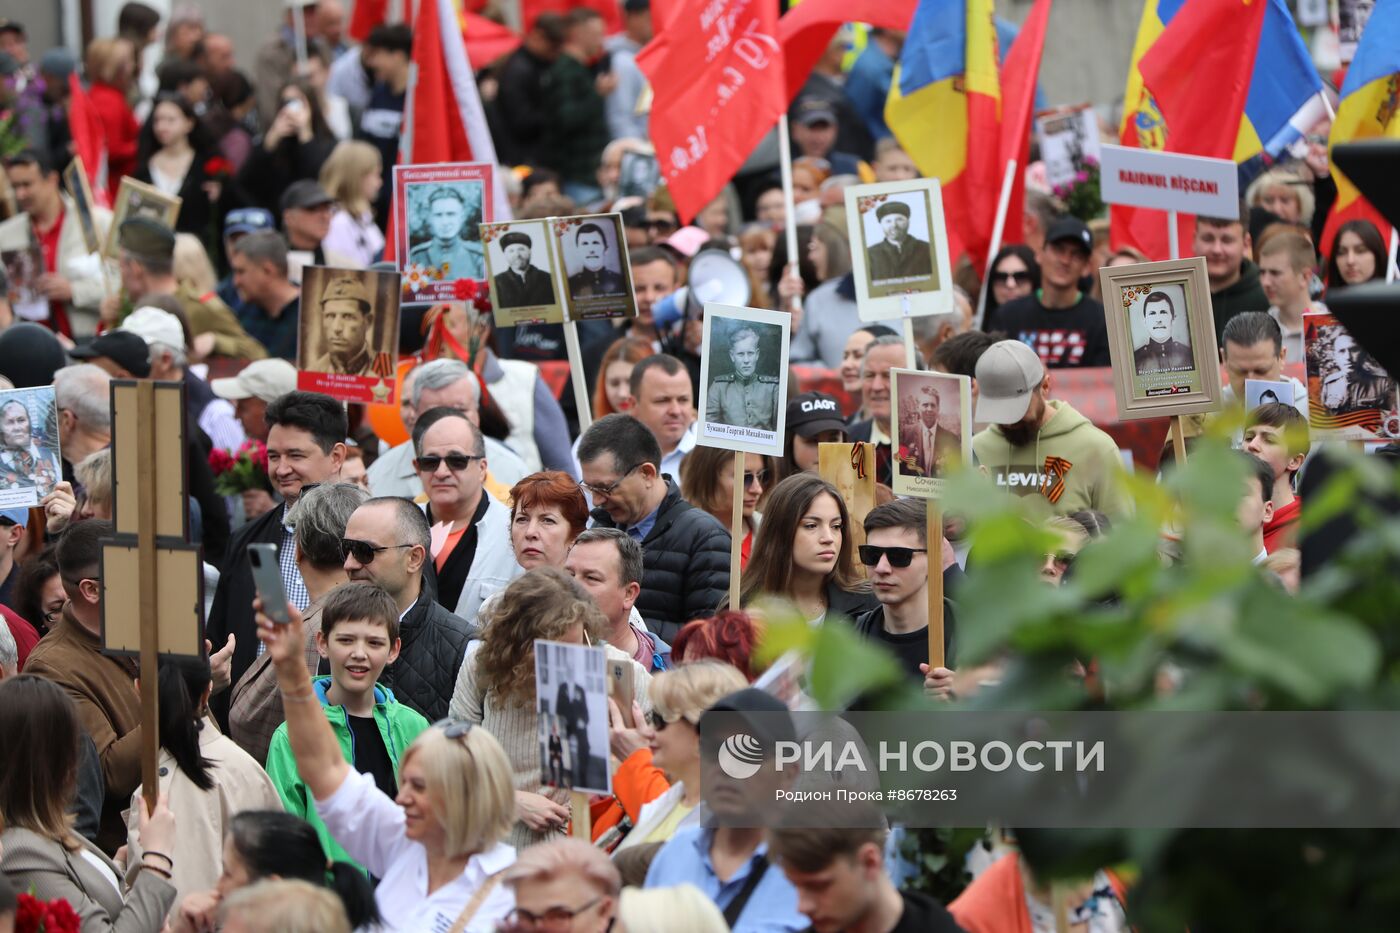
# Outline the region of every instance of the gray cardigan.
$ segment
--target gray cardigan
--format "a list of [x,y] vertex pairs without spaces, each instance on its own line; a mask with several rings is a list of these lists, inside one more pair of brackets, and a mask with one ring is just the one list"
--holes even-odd
[[[175,900],[177,890],[167,881],[151,871],[140,871],[123,900],[111,882],[77,852],[70,852],[58,843],[26,829],[10,828],[0,834],[3,851],[0,867],[18,891],[32,892],[39,900],[65,899],[79,916],[83,933],[160,933]],[[110,867],[114,878],[120,879],[121,874],[110,860],[88,841],[83,840],[84,846]]]

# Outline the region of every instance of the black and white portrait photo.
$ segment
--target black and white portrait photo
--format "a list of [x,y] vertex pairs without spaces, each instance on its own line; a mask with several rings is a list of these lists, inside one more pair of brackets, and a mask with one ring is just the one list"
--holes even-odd
[[62,466],[59,454],[58,417],[53,386],[0,391],[0,509],[35,507],[42,498],[50,493],[62,478]]
[[1178,284],[1164,284],[1159,286],[1145,286],[1145,291],[1137,294],[1131,307],[1127,309],[1133,341],[1135,371],[1139,375],[1193,370],[1195,366],[1183,287]]
[[538,640],[535,645],[537,723],[542,784],[599,794],[611,794],[611,787],[608,763],[609,750],[606,663],[604,650],[599,647]]
[[493,306],[497,313],[497,326],[512,326],[526,322],[561,323],[563,315],[556,289],[547,221],[522,221],[483,226],[483,239],[490,278]]
[[775,439],[780,450],[783,436],[781,423],[786,410],[786,386],[788,363],[788,315],[719,305],[705,305],[700,409],[703,423],[702,444],[755,453],[767,453]]
[[481,208],[484,192],[480,181],[437,182],[406,184],[406,209],[410,246],[408,260],[410,265],[441,271],[444,281],[463,279],[483,280],[485,275],[484,251],[477,233],[481,218]]
[[[867,258],[871,284],[925,277],[932,274],[932,258],[928,239],[926,208],[915,195],[891,196],[869,212],[878,228],[879,240],[867,235]],[[922,238],[915,232],[916,228],[924,234]],[[868,228],[870,218],[863,218]]]
[[570,317],[576,320],[634,316],[635,310],[625,238],[620,213],[554,218],[551,222],[567,279],[567,289]]
[[955,307],[941,190],[937,179],[914,179],[846,187],[844,197],[856,299],[862,321],[879,321],[891,318],[955,313]]

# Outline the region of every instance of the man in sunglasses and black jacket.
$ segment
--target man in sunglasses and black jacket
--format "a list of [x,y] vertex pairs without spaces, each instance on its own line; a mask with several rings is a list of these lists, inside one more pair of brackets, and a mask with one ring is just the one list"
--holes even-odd
[[[903,497],[870,510],[864,522],[867,544],[860,546],[860,559],[867,569],[875,596],[882,605],[857,616],[853,623],[860,635],[883,645],[910,674],[922,682],[928,694],[945,698],[951,693],[955,615],[952,601],[944,597],[944,650],[946,667],[930,667],[928,645],[928,581],[929,565],[925,501]],[[949,575],[961,575],[955,563],[943,570],[946,594]]]

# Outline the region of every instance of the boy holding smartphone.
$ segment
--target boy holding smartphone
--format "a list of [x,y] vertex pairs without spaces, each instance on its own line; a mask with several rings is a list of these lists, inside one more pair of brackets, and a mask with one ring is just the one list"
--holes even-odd
[[[345,760],[359,772],[371,774],[380,790],[392,798],[397,795],[397,774],[401,755],[428,724],[423,716],[395,700],[391,690],[377,683],[378,678],[399,653],[398,611],[394,600],[379,586],[364,581],[339,585],[326,596],[321,607],[321,628],[317,635],[318,652],[329,661],[331,674],[313,680],[314,691],[339,741]],[[330,860],[354,862],[325,829],[316,811],[313,799],[299,775],[284,722],[273,735],[265,767],[289,811],[314,825]]]

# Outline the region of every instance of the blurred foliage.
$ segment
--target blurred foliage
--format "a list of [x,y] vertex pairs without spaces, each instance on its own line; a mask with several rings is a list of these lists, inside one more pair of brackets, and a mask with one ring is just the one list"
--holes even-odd
[[[966,582],[959,592],[958,663],[964,667],[1006,658],[1001,683],[961,702],[963,708],[1002,710],[1301,710],[1390,709],[1400,706],[1400,528],[1367,500],[1400,493],[1393,461],[1332,444],[1318,456],[1332,458],[1329,483],[1309,499],[1302,533],[1346,512],[1358,525],[1345,546],[1293,596],[1252,564],[1253,550],[1238,529],[1236,514],[1245,486],[1245,462],[1220,436],[1202,438],[1183,467],[1157,481],[1141,475],[1130,478],[1137,512],[1082,549],[1058,590],[1040,581],[1039,568],[1055,539],[1040,528],[1045,501],[1009,497],[976,470],[950,478],[943,505],[966,517],[972,542]],[[1105,866],[1137,880],[1129,895],[1130,919],[1139,930],[1228,929],[1393,929],[1400,902],[1400,836],[1392,831],[1144,830],[1022,831],[1017,837],[1024,856],[1041,879],[1082,878]],[[774,621],[763,648],[771,655],[798,648],[811,656],[810,696],[825,709],[844,709],[861,697],[885,708],[924,708],[928,703],[887,660],[847,628]],[[949,901],[963,884],[962,857],[982,834],[978,829],[912,831],[906,841],[921,876],[912,885]],[[1093,665],[1091,683],[1068,673],[1080,663]],[[1280,788],[1307,779],[1281,768]]]

